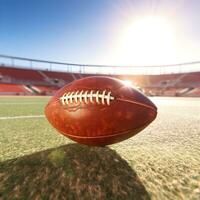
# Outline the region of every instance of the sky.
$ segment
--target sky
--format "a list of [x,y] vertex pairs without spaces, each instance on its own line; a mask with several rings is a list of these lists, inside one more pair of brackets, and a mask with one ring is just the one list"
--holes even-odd
[[63,62],[89,64],[112,65],[126,65],[130,66],[170,64],[194,61],[200,60],[200,0],[92,0],[0,0],[0,54],[48,60],[53,60]]

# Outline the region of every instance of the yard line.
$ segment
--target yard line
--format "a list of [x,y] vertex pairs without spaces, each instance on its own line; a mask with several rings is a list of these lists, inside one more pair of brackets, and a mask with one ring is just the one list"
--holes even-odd
[[44,104],[44,102],[6,102],[4,103],[0,103],[0,105],[27,105],[40,104]]
[[22,119],[35,118],[44,118],[44,115],[31,115],[27,116],[14,116],[0,117],[0,120],[5,120],[18,119]]

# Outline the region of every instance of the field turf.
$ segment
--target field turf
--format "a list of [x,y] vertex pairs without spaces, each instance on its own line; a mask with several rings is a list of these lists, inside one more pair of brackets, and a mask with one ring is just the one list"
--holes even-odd
[[43,115],[44,107],[50,98],[47,97],[0,97],[0,200],[25,199],[60,199],[78,200],[87,199],[110,200],[114,199],[119,200],[149,199],[156,200],[200,200],[200,99],[196,98],[151,98],[158,107],[158,117],[149,127],[137,135],[123,142],[103,148],[97,147],[90,147],[76,144],[55,131],[49,124]]

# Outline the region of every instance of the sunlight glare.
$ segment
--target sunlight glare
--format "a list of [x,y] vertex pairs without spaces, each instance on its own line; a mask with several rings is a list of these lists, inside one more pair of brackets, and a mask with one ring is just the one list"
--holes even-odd
[[123,84],[127,86],[128,87],[133,87],[133,83],[129,80],[122,80]]
[[140,19],[135,21],[126,28],[123,33],[122,36],[119,49],[118,57],[120,60],[119,62],[124,64],[131,65],[148,65],[163,64],[168,61],[168,63],[172,61],[173,62],[175,43],[174,33],[171,25],[168,21],[162,18],[156,17],[148,17]]

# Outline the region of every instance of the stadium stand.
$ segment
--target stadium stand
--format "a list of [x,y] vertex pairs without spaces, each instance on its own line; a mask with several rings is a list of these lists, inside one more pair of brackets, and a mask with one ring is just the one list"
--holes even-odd
[[175,85],[176,87],[179,86],[183,86],[199,85],[200,81],[200,72],[197,72],[193,73],[183,73],[175,74],[157,75],[142,75],[134,76],[136,75],[130,76],[117,76],[117,78],[119,78],[123,80],[132,80],[136,85],[145,86],[149,86],[153,87],[153,86],[157,87],[162,86],[160,87],[167,86],[171,86]]
[[194,73],[187,73],[182,76],[179,83],[177,85],[185,86],[186,85],[194,86],[199,85],[200,81],[200,72],[196,72]]
[[34,92],[39,94],[42,95],[51,95],[55,93],[59,88],[60,87],[50,86],[37,86],[39,85],[35,86],[33,86],[35,85],[31,86],[31,88]]
[[74,80],[75,79],[77,79],[72,75],[74,74],[70,74],[59,72],[54,72],[46,71],[42,71],[42,73],[46,75],[46,77],[50,78],[48,79],[57,80],[61,80],[66,82],[70,82]]
[[187,93],[186,92],[185,96],[190,97],[200,97],[200,86],[199,88],[195,88],[191,90]]
[[[59,72],[39,69],[24,69],[10,66],[0,65],[0,95],[16,94],[19,95],[52,95],[60,88],[64,85],[73,81],[74,80],[90,76],[97,76],[97,74],[75,73],[63,72]],[[200,97],[200,72],[189,72],[185,73],[168,74],[150,75],[112,75],[112,77],[118,78],[122,80],[128,80],[147,95],[152,96],[177,96],[196,97]],[[98,74],[98,76],[102,76],[102,74]]]
[[27,81],[25,80],[32,81],[42,82],[44,81],[44,77],[41,76],[37,71],[28,69],[22,69],[12,68],[4,67],[0,67],[0,72],[1,76],[3,76],[11,78],[11,80],[16,81],[14,80]]
[[25,86],[23,85],[10,84],[6,84],[0,83],[0,94],[3,95],[31,95],[34,93]]

